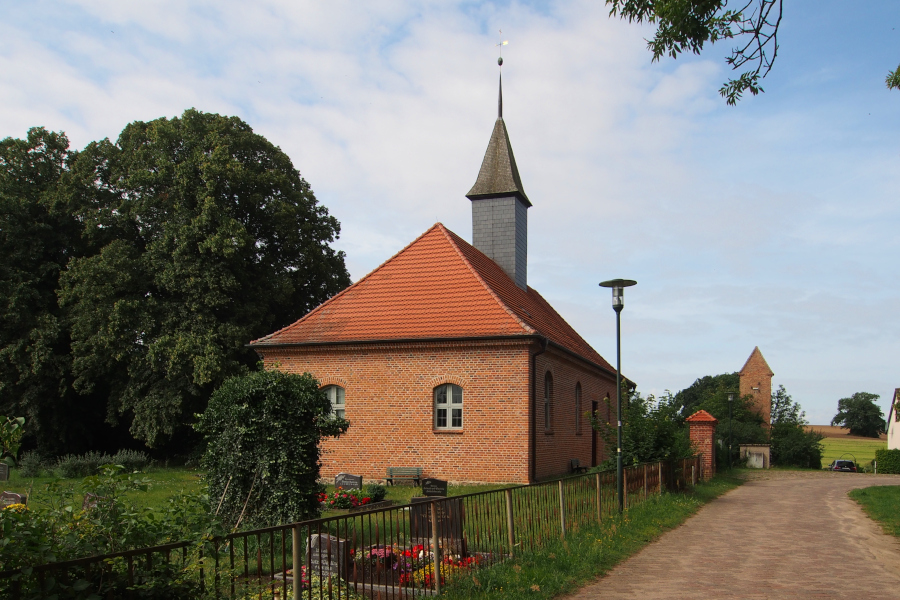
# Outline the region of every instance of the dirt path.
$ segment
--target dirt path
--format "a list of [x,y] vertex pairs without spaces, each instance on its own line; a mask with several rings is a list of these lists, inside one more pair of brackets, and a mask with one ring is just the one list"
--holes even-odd
[[874,476],[861,474],[768,472],[756,474],[746,484],[710,503],[678,529],[668,533],[617,567],[607,576],[569,596],[565,600],[622,599],[698,599],[737,598],[751,600],[793,598],[900,598],[900,541],[884,534],[846,494],[850,489],[875,485],[900,485],[900,476]]

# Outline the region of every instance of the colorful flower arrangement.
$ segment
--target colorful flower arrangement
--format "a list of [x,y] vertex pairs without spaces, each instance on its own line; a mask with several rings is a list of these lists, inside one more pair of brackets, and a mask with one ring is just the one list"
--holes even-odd
[[368,504],[373,500],[361,490],[354,490],[344,491],[342,487],[338,487],[333,494],[321,493],[318,496],[318,500],[328,509],[348,509]]

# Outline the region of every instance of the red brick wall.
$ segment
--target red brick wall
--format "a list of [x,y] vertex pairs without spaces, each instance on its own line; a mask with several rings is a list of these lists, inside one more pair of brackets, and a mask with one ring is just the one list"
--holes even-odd
[[696,452],[702,455],[701,462],[701,472],[700,477],[703,479],[708,479],[715,475],[715,434],[716,424],[711,422],[691,422],[689,425],[689,434],[691,442]]
[[[323,386],[335,384],[345,388],[346,418],[352,423],[348,433],[336,440],[324,441],[321,475],[330,479],[340,471],[362,475],[367,480],[383,479],[387,466],[422,467],[424,475],[455,481],[500,482],[528,482],[530,477],[530,445],[531,393],[529,383],[532,354],[540,349],[538,344],[513,341],[447,342],[259,349],[267,369],[275,366],[288,372],[313,374]],[[571,458],[578,458],[584,466],[591,466],[592,432],[588,416],[582,416],[580,434],[575,431],[575,383],[582,383],[582,412],[590,412],[592,399],[599,401],[599,411],[604,412],[603,396],[614,391],[614,378],[600,378],[595,370],[551,348],[536,358],[537,376],[535,474],[538,479],[568,473]],[[464,389],[464,429],[460,432],[435,431],[433,427],[433,388],[443,383],[455,383]],[[549,370],[554,375],[553,428],[545,433],[543,419],[543,374]],[[601,439],[597,441],[598,462],[604,453]]]
[[[615,376],[602,376],[583,362],[551,347],[547,352],[536,356],[536,383],[537,399],[535,430],[536,469],[535,476],[538,480],[564,475],[570,471],[570,459],[577,458],[583,466],[591,466],[592,432],[589,416],[582,415],[580,427],[576,432],[575,413],[575,394],[576,384],[580,383],[582,390],[581,413],[590,413],[592,401],[597,401],[601,418],[605,418],[610,405],[604,400],[607,395],[615,396]],[[544,378],[547,372],[551,373],[553,380],[553,392],[550,430],[545,429],[543,404],[544,394]],[[602,440],[597,436],[597,465],[607,456]]]
[[740,374],[739,388],[741,397],[749,395],[753,397],[754,405],[766,424],[771,424],[772,373],[765,362],[753,356],[748,362]]

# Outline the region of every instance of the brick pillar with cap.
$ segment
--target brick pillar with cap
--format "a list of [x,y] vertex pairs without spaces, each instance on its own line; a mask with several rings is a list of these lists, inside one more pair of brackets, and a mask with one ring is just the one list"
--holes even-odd
[[692,445],[696,453],[701,455],[701,479],[708,479],[715,475],[715,432],[718,420],[704,410],[699,410],[685,420],[689,425],[689,434]]

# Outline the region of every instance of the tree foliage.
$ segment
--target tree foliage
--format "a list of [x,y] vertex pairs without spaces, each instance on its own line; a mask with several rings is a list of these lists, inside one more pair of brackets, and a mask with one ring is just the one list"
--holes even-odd
[[886,432],[886,424],[882,409],[875,404],[875,400],[880,399],[879,395],[863,392],[858,392],[847,398],[843,398],[838,401],[838,411],[830,424],[850,429],[850,435],[854,435],[877,438],[880,434]]
[[782,16],[782,0],[740,0],[731,3],[738,9],[729,9],[729,0],[606,0],[612,15],[640,23],[646,22],[656,24],[657,30],[653,39],[648,41],[648,47],[652,52],[654,62],[666,55],[675,58],[686,50],[698,55],[707,42],[711,44],[724,39],[733,39],[738,42],[725,62],[735,71],[749,64],[748,70],[743,72],[735,79],[730,79],[718,90],[729,105],[735,105],[748,90],[753,96],[764,91],[759,80],[766,76],[773,66],[778,50],[777,36]]
[[256,372],[228,379],[211,397],[206,411],[200,416],[196,427],[205,437],[207,448],[201,464],[206,469],[210,496],[220,505],[219,514],[234,527],[242,519],[264,525],[294,522],[318,516],[320,441],[326,437],[338,436],[347,430],[349,422],[331,415],[331,403],[310,374],[298,375],[273,370]]
[[708,399],[718,394],[727,397],[727,392],[739,390],[739,374],[735,373],[706,376],[698,379],[690,386],[678,392],[675,396],[675,401],[680,407],[681,416],[686,418],[693,414]]
[[134,438],[155,446],[179,432],[185,434],[194,413],[202,411],[210,394],[226,377],[250,370],[257,360],[247,342],[285,326],[350,283],[342,254],[329,247],[339,234],[339,224],[317,200],[288,157],[239,119],[191,110],[177,118],[131,123],[115,141],[93,142],[80,152],[70,151],[64,135],[33,128],[27,140],[4,140],[0,146],[0,243],[5,259],[0,267],[0,378],[0,411],[25,415],[40,435],[39,445],[52,452],[85,450],[72,446],[72,440],[106,422],[126,425]]
[[[643,398],[638,391],[623,391],[623,463],[627,465],[688,457],[693,454],[687,428],[679,412],[680,407],[668,391],[658,399],[651,395]],[[592,424],[602,437],[607,448],[615,449],[617,445],[617,428],[615,423],[609,423],[595,419]],[[604,466],[608,467],[615,464],[616,457],[614,453]]]
[[825,437],[814,431],[806,431],[808,422],[799,404],[794,402],[783,386],[779,386],[772,398],[770,440],[772,455],[772,464],[782,466],[820,469],[824,449],[820,442]]
[[[734,79],[728,79],[719,90],[720,95],[725,98],[728,105],[735,105],[747,91],[755,96],[764,91],[759,82],[772,70],[779,49],[777,37],[783,13],[782,0],[668,0],[606,0],[611,16],[618,16],[631,22],[656,24],[657,29],[653,39],[647,42],[655,62],[665,55],[674,58],[686,51],[699,55],[707,41],[710,45],[725,38],[736,42],[725,62],[734,70],[749,67]],[[886,84],[889,89],[900,88],[900,67],[887,75]]]
[[900,89],[900,65],[893,71],[889,72],[886,78],[886,85],[888,89]]

